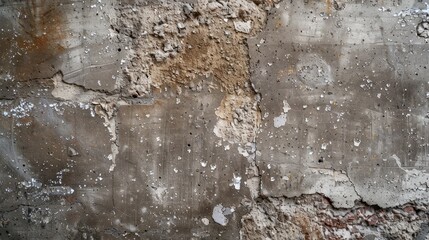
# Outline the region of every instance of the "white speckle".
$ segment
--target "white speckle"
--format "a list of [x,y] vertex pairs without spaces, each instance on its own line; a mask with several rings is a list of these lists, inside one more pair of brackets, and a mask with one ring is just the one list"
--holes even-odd
[[211,170],[213,171],[218,167],[216,165],[210,165]]
[[287,101],[285,100],[283,100],[283,112],[286,113],[290,110],[291,110],[291,108]]
[[354,141],[354,146],[357,147],[360,145],[361,141],[360,139],[355,138]]
[[[27,117],[29,116],[29,112],[34,108],[34,104],[30,102],[28,102],[21,100],[18,106],[14,107],[15,108],[10,109],[9,113],[12,114],[13,117],[18,118],[22,118]],[[5,114],[4,112],[3,115]]]
[[204,225],[209,225],[210,221],[209,223],[209,219],[205,218],[202,218],[201,221],[202,221]]
[[328,144],[326,143],[322,143],[321,148],[322,150],[326,150]]
[[223,148],[226,150],[230,150],[230,146],[228,145],[227,145]]
[[141,213],[144,214],[148,212],[148,209],[146,207],[142,207],[141,209]]
[[263,117],[264,119],[268,117],[269,115],[269,113],[267,112],[265,112]]
[[233,184],[235,189],[238,190],[240,190],[241,180],[242,179],[241,176],[238,175],[237,177],[234,172],[233,175],[232,184]]
[[204,167],[208,166],[207,165],[207,161],[205,162],[201,162],[201,166]]
[[330,105],[326,105],[325,110],[326,111],[331,111],[331,106]]

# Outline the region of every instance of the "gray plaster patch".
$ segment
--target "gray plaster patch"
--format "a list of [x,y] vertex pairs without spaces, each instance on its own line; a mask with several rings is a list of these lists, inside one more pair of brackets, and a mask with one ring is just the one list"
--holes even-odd
[[227,225],[229,220],[228,219],[226,216],[231,215],[234,211],[234,209],[233,208],[223,207],[223,205],[222,204],[218,204],[213,208],[212,217],[215,222],[223,226],[225,226]]

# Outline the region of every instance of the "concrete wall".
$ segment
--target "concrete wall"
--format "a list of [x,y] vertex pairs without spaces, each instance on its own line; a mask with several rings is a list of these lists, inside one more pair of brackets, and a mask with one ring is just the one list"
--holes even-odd
[[204,0],[169,1],[109,0],[87,1],[22,1],[0,0],[0,216],[0,239],[428,239],[429,90],[428,71],[429,7],[425,1],[403,0],[387,1],[315,0],[290,1],[256,0],[214,1]]

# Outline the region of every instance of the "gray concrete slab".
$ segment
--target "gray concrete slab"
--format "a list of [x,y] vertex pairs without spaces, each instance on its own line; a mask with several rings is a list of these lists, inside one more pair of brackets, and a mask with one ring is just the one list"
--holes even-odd
[[[262,152],[257,161],[262,170],[263,194],[269,196],[294,196],[317,192],[325,194],[339,206],[352,206],[354,200],[358,199],[382,206],[392,206],[404,203],[397,198],[406,193],[408,199],[426,201],[426,186],[421,190],[419,186],[403,189],[386,182],[406,181],[399,172],[416,170],[423,175],[420,181],[426,182],[428,120],[427,116],[428,102],[426,96],[429,86],[427,80],[422,76],[427,64],[425,39],[416,35],[415,28],[422,18],[401,18],[394,15],[405,8],[413,8],[412,1],[384,4],[357,3],[345,2],[344,9],[339,10],[321,1],[283,3],[271,13],[265,30],[249,42],[253,73],[251,78],[256,90],[262,94],[261,107],[263,120],[257,142],[258,150]],[[330,181],[334,181],[341,189],[331,186]],[[337,177],[335,172],[351,179]],[[342,184],[350,185],[344,190]]]

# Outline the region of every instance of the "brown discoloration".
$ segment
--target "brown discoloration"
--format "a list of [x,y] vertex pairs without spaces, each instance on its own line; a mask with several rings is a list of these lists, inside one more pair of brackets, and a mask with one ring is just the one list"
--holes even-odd
[[365,239],[365,236],[378,235],[383,239],[414,239],[417,233],[422,231],[420,224],[427,222],[427,206],[420,206],[423,211],[419,214],[413,210],[416,206],[405,206],[387,209],[383,209],[360,202],[357,207],[350,209],[335,209],[322,195],[305,195],[295,198],[274,198],[260,199],[252,208],[248,215],[243,216],[241,234],[242,239],[260,239],[266,237],[273,239],[306,239],[310,240],[323,239],[336,240],[343,239],[348,235],[353,239]]
[[[245,35],[240,34],[236,34],[226,39],[209,37],[210,35],[219,36],[223,35],[224,29],[214,31],[201,27],[196,33],[188,35],[184,41],[184,52],[173,59],[169,59],[164,63],[157,64],[153,67],[152,74],[154,80],[158,80],[153,84],[156,86],[180,84],[189,84],[195,77],[213,75],[218,86],[229,93],[233,93],[235,89],[244,87],[249,78],[246,49],[245,45],[243,44]],[[234,31],[231,23],[226,27],[230,31]]]
[[332,0],[326,0],[326,11],[328,15],[330,15],[332,11]]
[[21,28],[21,34],[17,35],[16,44],[20,52],[23,52],[22,56],[17,58],[17,66],[15,76],[23,80],[27,80],[31,78],[31,72],[34,72],[38,65],[48,62],[63,52],[66,48],[60,43],[65,38],[65,34],[61,31],[65,22],[64,15],[56,4],[49,3],[44,1],[28,1],[24,6],[20,7],[16,10],[16,15],[17,21]]
[[317,227],[312,225],[309,216],[308,216],[302,213],[299,213],[294,216],[293,215],[292,222],[293,222],[300,227],[301,233],[305,235],[305,240],[322,239],[324,239],[323,235]]

